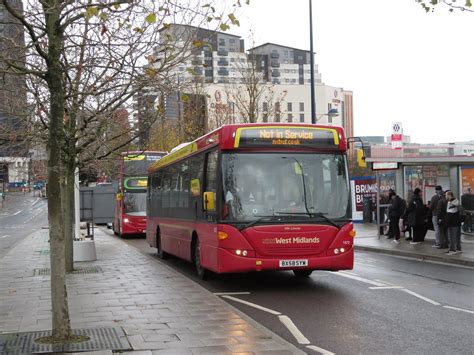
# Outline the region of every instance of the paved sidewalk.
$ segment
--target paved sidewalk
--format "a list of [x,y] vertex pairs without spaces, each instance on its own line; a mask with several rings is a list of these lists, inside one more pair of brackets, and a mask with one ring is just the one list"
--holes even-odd
[[[299,349],[257,323],[199,285],[152,257],[143,254],[117,238],[109,236],[96,229],[95,235],[98,261],[92,262],[76,262],[75,266],[97,266],[103,269],[101,273],[68,275],[68,295],[72,328],[122,327],[134,351],[144,354],[303,354]],[[28,237],[12,249],[0,262],[0,333],[39,331],[51,329],[50,276],[34,276],[34,269],[49,268],[49,257],[48,230],[41,230]],[[99,353],[111,354],[111,350]]]
[[461,242],[463,251],[461,254],[449,256],[444,253],[448,250],[432,248],[435,239],[433,231],[428,231],[424,243],[417,245],[412,245],[402,237],[400,240],[400,244],[396,245],[384,236],[377,237],[377,229],[376,224],[368,223],[355,223],[354,227],[357,233],[355,240],[355,246],[356,250],[364,250],[402,256],[410,257],[422,260],[427,260],[474,267],[474,237],[462,234]]

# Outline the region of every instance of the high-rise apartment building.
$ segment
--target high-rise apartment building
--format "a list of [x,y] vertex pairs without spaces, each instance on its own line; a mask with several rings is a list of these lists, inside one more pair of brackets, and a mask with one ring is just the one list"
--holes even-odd
[[[310,62],[311,58],[310,51],[289,47],[272,43],[265,43],[265,44],[249,49],[249,56],[255,60],[259,69],[264,73],[266,81],[275,84],[299,85],[310,84],[311,68]],[[315,84],[321,84],[321,75],[318,71],[317,65],[315,65]]]
[[[27,106],[25,77],[17,74],[13,74],[14,66],[23,66],[25,61],[25,44],[23,26],[5,9],[4,5],[0,4],[0,111],[0,156],[13,155],[25,155],[24,135],[23,135],[25,127],[24,120]],[[12,8],[20,14],[23,12],[22,0],[11,0],[8,1]]]
[[[161,34],[162,39],[155,50],[156,66],[160,68],[169,56],[169,49],[173,48],[175,53],[179,54],[181,61],[169,71],[168,77],[172,78],[169,92],[162,97],[155,91],[147,89],[147,96],[156,95],[156,101],[160,100],[167,119],[176,119],[179,123],[187,104],[181,100],[182,94],[193,95],[201,95],[205,101],[206,128],[211,129],[226,123],[245,122],[249,120],[260,122],[286,122],[311,123],[311,105],[310,92],[311,76],[310,51],[269,43],[254,47],[245,52],[244,42],[239,36],[185,25],[173,24],[163,30]],[[322,81],[322,75],[314,65],[317,124],[341,125],[352,132],[352,96],[345,94],[343,88],[325,85]],[[252,101],[249,96],[254,94],[258,90],[258,108],[252,112],[255,117],[245,117],[245,101]],[[150,102],[143,99],[143,93],[135,99],[147,103],[149,109]],[[141,112],[146,112],[145,108],[135,110],[139,122]],[[346,96],[350,101],[347,106],[345,102]],[[187,49],[179,53],[181,48]]]
[[[26,85],[25,76],[13,74],[15,66],[24,67],[26,53],[23,27],[16,18],[11,15],[2,3],[0,3],[0,167],[0,180],[7,182],[13,180],[17,179],[21,176],[14,172],[21,170],[28,170],[28,162],[21,158],[28,156],[28,146],[25,141],[26,125],[25,121],[27,110]],[[20,16],[23,12],[23,5],[21,0],[8,0],[8,3]],[[21,175],[22,180],[26,175]]]

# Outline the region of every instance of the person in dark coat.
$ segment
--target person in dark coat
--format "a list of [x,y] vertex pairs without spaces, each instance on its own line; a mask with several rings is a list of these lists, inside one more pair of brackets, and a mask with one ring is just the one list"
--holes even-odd
[[445,195],[450,190],[446,190],[440,197],[436,206],[436,215],[438,219],[437,222],[440,229],[440,245],[439,249],[445,249],[449,247],[449,243],[447,225],[447,201]]
[[431,199],[429,206],[429,209],[433,226],[433,227],[435,234],[435,242],[433,246],[439,249],[440,249],[443,243],[442,242],[441,233],[440,228],[438,222],[437,209],[437,205],[443,194],[442,187],[443,186],[438,185],[435,189],[435,194]]
[[425,217],[426,219],[426,210],[420,195],[422,191],[418,188],[415,189],[407,207],[407,215],[408,225],[413,228],[413,241],[409,244],[419,244],[424,241],[424,238],[426,234]]
[[400,234],[399,222],[401,217],[404,212],[405,208],[403,200],[398,196],[394,190],[389,190],[389,195],[390,206],[388,207],[389,223],[390,228],[389,228],[391,235],[393,239],[392,243],[399,244]]

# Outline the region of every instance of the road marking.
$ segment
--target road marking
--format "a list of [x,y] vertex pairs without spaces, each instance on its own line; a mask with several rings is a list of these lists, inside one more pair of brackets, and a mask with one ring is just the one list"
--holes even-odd
[[4,236],[0,236],[0,239],[4,239],[5,238],[10,237],[10,235],[2,235]]
[[377,282],[367,279],[351,274],[343,272],[336,272],[332,274],[336,275],[341,276],[352,279],[369,284],[380,287],[384,287],[388,285],[378,282]]
[[374,290],[389,289],[402,289],[405,287],[401,286],[382,286],[378,287],[370,287],[368,288]]
[[11,215],[17,215],[23,211],[24,210],[21,210],[17,212]]
[[256,304],[242,300],[239,299],[231,296],[228,296],[224,295],[223,298],[229,299],[249,306],[266,312],[275,315],[281,315],[281,313],[270,309],[265,307],[260,306]]
[[435,301],[423,296],[416,293],[407,289],[404,289],[404,288],[400,290],[403,291],[416,297],[434,305],[438,306],[442,305],[441,304]]
[[295,338],[299,344],[309,344],[311,343],[299,330],[289,317],[284,315],[279,315],[278,317],[281,322],[285,325],[290,332]]
[[474,311],[464,309],[450,306],[443,306],[443,308],[445,308],[459,311],[466,312],[472,314],[474,314]]
[[225,293],[212,293],[217,296],[232,295],[248,295],[251,293],[249,292],[229,292]]
[[335,353],[333,353],[324,349],[318,347],[313,345],[312,345],[305,346],[310,349],[320,353],[320,354],[327,355],[335,355]]

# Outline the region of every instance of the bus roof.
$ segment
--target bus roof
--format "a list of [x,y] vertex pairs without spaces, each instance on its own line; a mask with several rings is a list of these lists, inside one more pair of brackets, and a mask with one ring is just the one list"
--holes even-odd
[[141,155],[142,154],[162,154],[164,155],[169,154],[165,151],[154,151],[142,150],[138,150],[136,151],[126,151],[119,153],[122,155],[120,156],[125,156],[133,154]]
[[193,141],[186,144],[181,144],[171,151],[172,152],[150,166],[149,171],[152,172],[159,168],[218,145],[220,150],[247,150],[251,149],[290,150],[333,151],[345,152],[347,148],[343,127],[333,126],[293,123],[251,123],[249,124],[234,124],[224,125],[213,131]]

